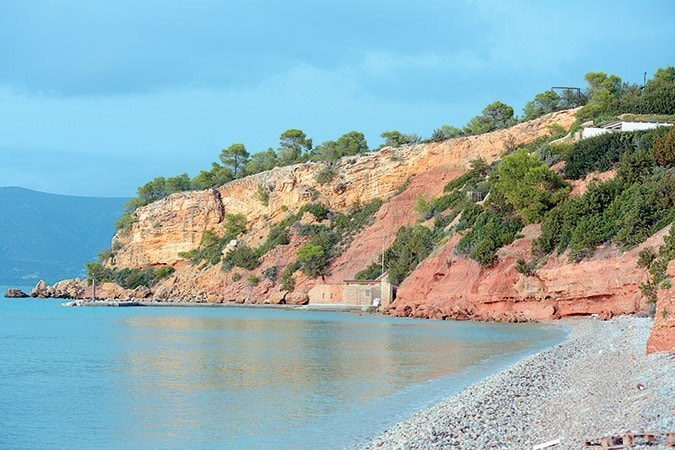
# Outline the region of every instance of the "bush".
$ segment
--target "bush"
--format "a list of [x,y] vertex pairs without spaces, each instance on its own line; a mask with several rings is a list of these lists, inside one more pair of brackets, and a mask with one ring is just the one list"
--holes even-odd
[[260,265],[260,262],[257,251],[256,251],[244,243],[240,243],[236,248],[229,253],[223,262],[223,270],[227,271],[234,267],[239,267],[248,270],[254,269]]
[[276,280],[278,273],[278,265],[274,265],[267,268],[263,271],[263,275],[264,275],[266,279],[272,282],[276,281]]
[[494,186],[509,201],[528,223],[534,223],[542,220],[546,212],[554,207],[566,198],[569,191],[569,185],[534,155],[530,154],[526,149],[521,149],[504,158],[498,169],[497,179]]
[[658,130],[648,130],[624,133],[610,133],[577,141],[564,157],[566,164],[564,173],[567,178],[580,179],[584,177],[589,173],[595,171],[603,172],[612,169],[620,160],[624,153],[651,148],[652,141]]
[[656,163],[663,166],[672,167],[675,163],[675,125],[669,127],[668,132],[664,135],[654,139],[652,150],[653,156]]
[[324,275],[328,264],[327,257],[323,247],[309,243],[301,247],[297,251],[297,263],[299,263],[301,270],[308,276],[312,278],[318,275]]
[[648,268],[650,267],[652,262],[657,258],[657,254],[652,247],[646,247],[639,252],[638,256],[638,260],[637,262],[638,266]]
[[462,255],[466,255],[475,260],[482,266],[491,266],[497,261],[496,253],[498,249],[512,242],[515,238],[517,232],[521,230],[523,226],[522,222],[515,216],[507,217],[503,217],[492,212],[486,211],[478,216],[470,231],[459,240],[455,248],[456,253]]
[[234,272],[231,277],[231,278],[233,282],[238,282],[240,279],[241,281],[242,276],[239,272]]
[[524,259],[520,258],[516,261],[515,268],[516,272],[522,274],[526,276],[533,276],[535,273],[533,264],[530,262],[526,262]]
[[333,169],[331,165],[327,165],[324,167],[315,174],[315,180],[319,185],[324,185],[332,181],[336,174],[335,170]]
[[158,280],[169,277],[171,275],[175,272],[175,268],[171,266],[163,266],[156,270],[156,277]]
[[249,284],[252,286],[257,286],[255,285],[259,284],[260,280],[257,276],[252,274],[253,275],[249,275],[248,280],[247,278]]
[[296,271],[300,269],[300,265],[297,261],[288,265],[284,270],[280,278],[280,284],[282,289],[288,291],[293,291],[295,284],[295,280],[293,276]]

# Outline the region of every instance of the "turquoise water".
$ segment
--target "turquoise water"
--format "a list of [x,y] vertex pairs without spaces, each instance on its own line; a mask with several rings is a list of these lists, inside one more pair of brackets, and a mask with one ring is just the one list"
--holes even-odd
[[557,328],[529,324],[515,325],[429,321],[341,313],[229,308],[61,308],[59,300],[1,299],[0,304],[0,448],[341,448],[353,446],[418,410],[450,394],[528,353],[560,341],[565,333]]

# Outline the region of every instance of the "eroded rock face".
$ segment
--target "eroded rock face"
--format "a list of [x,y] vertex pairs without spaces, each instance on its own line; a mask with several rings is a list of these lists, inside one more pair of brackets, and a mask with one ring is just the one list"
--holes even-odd
[[[144,267],[150,265],[178,265],[182,260],[177,254],[197,247],[205,230],[211,230],[222,236],[224,214],[242,214],[246,216],[250,230],[243,239],[250,245],[257,245],[265,239],[271,225],[280,221],[286,214],[294,212],[308,201],[317,201],[342,212],[357,202],[364,204],[376,198],[383,200],[389,199],[408,179],[415,193],[396,207],[390,207],[391,214],[379,225],[387,240],[393,236],[400,225],[395,222],[408,223],[411,219],[403,215],[414,215],[409,203],[416,200],[417,194],[431,196],[438,194],[446,182],[464,172],[472,160],[481,157],[490,162],[498,158],[507,147],[529,142],[550,132],[548,126],[557,123],[568,128],[574,121],[574,111],[562,111],[507,129],[478,136],[464,137],[437,143],[419,144],[396,149],[388,148],[357,157],[345,157],[337,164],[336,175],[331,182],[321,185],[314,178],[324,165],[311,163],[278,168],[231,182],[215,190],[179,193],[138,209],[135,213],[135,221],[128,233],[118,233],[114,240],[115,262],[118,267]],[[260,195],[261,191],[267,193],[268,200],[264,202]],[[340,270],[346,274],[350,269]]]
[[[664,352],[675,353],[675,289],[672,287],[659,291],[658,299],[656,304],[654,324],[647,345],[647,353]],[[671,280],[675,277],[675,261],[671,261],[668,267],[667,274]]]
[[647,279],[646,269],[637,266],[637,255],[641,249],[648,246],[658,248],[668,230],[664,230],[628,253],[612,248],[598,250],[592,258],[576,263],[569,263],[565,254],[557,257],[553,256],[532,277],[516,273],[515,263],[518,258],[529,259],[532,241],[539,236],[539,225],[531,225],[522,230],[523,237],[498,252],[499,261],[493,268],[481,268],[475,261],[455,255],[454,247],[459,238],[455,236],[438,252],[422,263],[400,286],[397,298],[390,308],[392,314],[404,316],[506,321],[541,320],[569,316],[598,314],[601,318],[644,311],[648,308],[638,286]]

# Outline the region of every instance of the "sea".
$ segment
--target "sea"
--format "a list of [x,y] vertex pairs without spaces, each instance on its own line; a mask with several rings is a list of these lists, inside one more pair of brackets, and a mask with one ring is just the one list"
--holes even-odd
[[563,341],[567,330],[552,325],[479,323],[395,318],[382,315],[250,308],[160,307],[64,307],[58,299],[0,299],[0,449],[98,448],[131,449],[179,448],[280,448],[334,449],[358,447],[416,411],[438,401],[532,353]]

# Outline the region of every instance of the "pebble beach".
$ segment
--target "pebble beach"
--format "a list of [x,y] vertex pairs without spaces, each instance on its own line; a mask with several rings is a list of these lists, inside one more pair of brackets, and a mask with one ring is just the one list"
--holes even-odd
[[[546,449],[583,449],[585,440],[629,432],[675,432],[675,356],[664,353],[645,355],[645,346],[653,319],[634,317],[616,317],[608,321],[589,319],[565,319],[554,323],[570,328],[570,334],[565,342],[524,359],[512,366],[427,409],[420,411],[364,445],[364,449],[528,449],[548,443]],[[643,448],[666,448],[662,445]]]

